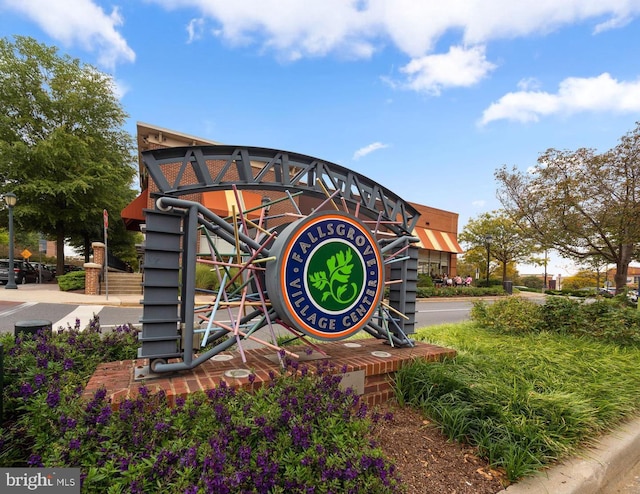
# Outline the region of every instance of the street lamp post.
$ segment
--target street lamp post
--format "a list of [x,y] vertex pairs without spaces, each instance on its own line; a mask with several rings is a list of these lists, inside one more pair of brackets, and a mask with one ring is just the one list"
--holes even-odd
[[544,274],[543,289],[543,293],[546,292],[547,288],[547,275],[548,277],[547,270],[547,264],[548,260],[547,253],[548,253],[547,249],[545,249],[544,268]]
[[486,283],[487,289],[489,286],[489,282],[490,260],[490,247],[492,240],[492,234],[488,234],[485,236],[485,240],[487,248],[487,268],[486,279]]
[[13,208],[16,204],[17,198],[14,193],[6,193],[3,197],[9,211],[9,256],[8,279],[5,289],[16,289],[18,288],[15,282],[14,261],[14,242],[13,219]]

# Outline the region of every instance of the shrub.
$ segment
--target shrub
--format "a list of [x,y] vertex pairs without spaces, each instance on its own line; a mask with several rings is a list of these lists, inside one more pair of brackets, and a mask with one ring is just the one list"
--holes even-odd
[[549,297],[544,305],[540,308],[541,314],[541,322],[540,329],[557,333],[572,334],[576,336],[587,336],[608,342],[625,345],[635,345],[640,344],[640,313],[636,310],[627,306],[624,298],[600,299],[587,303],[580,300],[576,301],[565,297]]
[[489,305],[484,302],[475,302],[471,312],[471,319],[476,322],[485,327],[490,328],[502,333],[522,334],[538,330],[540,323],[540,314],[538,305],[530,301],[516,296],[496,300],[494,304]]
[[[218,275],[215,270],[215,266],[199,262],[196,264],[195,279],[195,286],[197,289],[208,290],[217,290],[219,287],[219,282]],[[228,269],[227,282],[238,273],[238,268],[230,268]],[[220,268],[220,277],[224,273],[223,268]],[[237,280],[236,283],[238,286],[241,284],[242,280]]]
[[537,276],[526,276],[521,279],[521,284],[529,288],[531,288],[539,290],[543,288],[543,283],[544,285],[543,279]]
[[540,310],[541,319],[540,322],[540,329],[561,333],[574,333],[586,322],[581,309],[583,305],[580,301],[575,301],[565,297],[548,297],[545,303]]
[[430,275],[426,274],[418,274],[417,287],[425,288],[426,287],[433,287],[434,285],[433,279],[432,279]]
[[219,285],[217,276],[215,272],[211,270],[212,266],[207,264],[198,263],[196,264],[195,279],[195,284],[196,288],[208,290],[213,290],[217,289]]
[[134,399],[127,399],[115,409],[102,388],[89,400],[81,397],[84,384],[100,361],[130,357],[126,351],[138,347],[127,330],[100,337],[98,325],[84,332],[75,329],[50,335],[40,332],[36,337],[6,338],[8,349],[6,362],[10,377],[6,390],[11,399],[11,419],[0,432],[0,462],[3,466],[56,467],[81,467],[82,493],[131,492],[175,492],[259,493],[398,492],[401,487],[394,466],[385,459],[381,450],[369,442],[368,431],[376,416],[367,417],[367,409],[354,392],[340,388],[341,376],[324,361],[312,370],[286,360],[287,370],[252,392],[230,388],[222,381],[215,389],[176,399],[172,408],[163,392],[153,394],[142,385]]
[[10,418],[16,415],[27,398],[49,388],[84,385],[100,362],[123,360],[136,358],[139,342],[137,336],[139,330],[127,325],[119,326],[103,335],[96,316],[82,332],[79,319],[73,328],[59,329],[51,332],[39,331],[37,335],[23,334],[17,337],[7,333],[0,338],[6,353],[4,365],[5,416]]
[[489,288],[479,287],[437,287],[417,288],[416,295],[419,298],[444,297],[470,297],[493,296],[498,296],[505,295],[505,292],[502,286],[493,286]]
[[85,287],[85,271],[72,271],[68,273],[56,277],[60,290],[64,291],[77,290],[83,290]]

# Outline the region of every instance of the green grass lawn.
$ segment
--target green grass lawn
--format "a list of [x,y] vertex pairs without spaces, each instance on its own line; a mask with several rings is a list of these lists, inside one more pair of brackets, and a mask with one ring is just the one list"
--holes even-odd
[[633,345],[623,346],[587,337],[546,332],[523,334],[504,334],[484,329],[474,322],[430,327],[417,331],[416,339],[456,349],[459,355],[453,360],[436,364],[419,362],[398,372],[396,387],[399,400],[418,407],[428,416],[435,420],[450,438],[472,444],[496,467],[504,468],[510,481],[514,481],[589,444],[596,437],[637,412],[640,405],[640,347]]

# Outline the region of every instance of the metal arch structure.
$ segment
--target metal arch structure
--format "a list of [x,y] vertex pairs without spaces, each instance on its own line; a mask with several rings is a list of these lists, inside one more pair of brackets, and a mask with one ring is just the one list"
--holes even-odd
[[[199,203],[187,200],[183,196],[218,190],[232,190],[240,206],[239,189],[284,191],[286,197],[272,202],[289,201],[300,217],[304,217],[294,202],[294,196],[303,193],[323,198],[318,210],[333,207],[361,219],[362,225],[376,237],[384,263],[390,273],[388,304],[379,299],[367,323],[361,329],[393,346],[413,346],[413,342],[407,335],[414,332],[417,276],[417,248],[411,245],[418,240],[410,235],[420,215],[415,209],[389,190],[364,176],[338,165],[307,156],[264,148],[228,146],[193,146],[145,151],[142,156],[149,175],[157,187],[155,208],[146,210],[143,314],[138,357],[149,359],[151,372],[157,374],[191,369],[235,345],[245,361],[242,342],[251,339],[291,356],[298,356],[279,347],[273,325],[281,325],[295,339],[322,354],[322,349],[307,339],[311,334],[292,325],[272,304],[265,284],[265,264],[273,261],[271,242],[278,237],[278,232],[265,229],[270,203],[261,205],[258,223],[250,221],[247,214],[254,210],[238,211],[234,216],[222,218]],[[204,293],[213,296],[210,303],[196,307],[195,267],[198,262],[212,266],[218,277],[219,290]],[[203,234],[207,239],[212,259],[201,258],[196,244]],[[232,246],[232,252],[220,254],[212,240],[213,235],[222,239]],[[269,331],[271,341],[260,340],[254,333],[265,326]],[[221,310],[231,322],[224,322],[215,316]],[[196,333],[202,333],[202,343],[197,343]]]
[[[365,176],[340,165],[302,154],[260,147],[218,145],[166,148],[142,152],[142,158],[150,176],[162,195],[177,197],[189,194],[214,190],[228,190],[232,184],[240,189],[259,188],[285,191],[293,189],[318,196],[325,196],[326,190],[335,191],[351,206],[359,205],[360,211],[373,219],[379,219],[389,223],[389,229],[399,235],[411,235],[420,215],[415,208],[388,189]],[[172,182],[165,172],[165,166],[180,163],[180,171]],[[215,176],[211,175],[207,161],[223,161],[221,169]],[[189,169],[193,171],[197,181],[187,184],[181,183]]]

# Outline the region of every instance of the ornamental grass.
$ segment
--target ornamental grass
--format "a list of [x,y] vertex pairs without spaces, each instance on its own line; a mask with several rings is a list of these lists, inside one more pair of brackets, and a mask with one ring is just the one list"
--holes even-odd
[[440,363],[417,362],[400,370],[396,377],[396,395],[400,402],[418,407],[452,439],[477,447],[480,455],[487,459],[493,467],[503,469],[511,483],[574,453],[640,410],[640,316],[638,311],[610,301],[591,303],[552,299],[542,306],[515,297],[492,304],[477,303],[472,312],[473,322],[435,326],[419,330],[416,339],[456,349],[456,358]]

